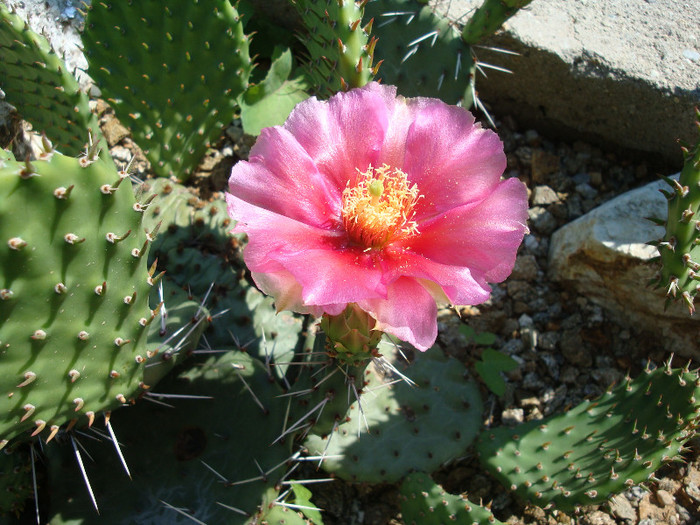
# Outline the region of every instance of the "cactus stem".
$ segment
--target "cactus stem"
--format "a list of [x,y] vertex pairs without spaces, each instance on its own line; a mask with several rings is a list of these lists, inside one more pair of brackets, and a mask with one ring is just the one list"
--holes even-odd
[[111,243],[114,244],[120,242],[125,239],[131,234],[131,230],[128,230],[126,233],[121,236],[119,236],[112,232],[108,232],[105,236],[106,240]]
[[34,405],[28,403],[23,406],[23,409],[25,412],[20,421],[23,422],[27,420],[34,412],[36,408]]
[[14,237],[10,239],[7,242],[8,247],[13,250],[18,251],[22,249],[27,246],[27,242],[26,241],[19,237]]
[[36,373],[35,373],[31,371],[27,371],[24,375],[24,381],[17,385],[17,388],[21,388],[28,385],[34,381],[36,380]]
[[53,424],[50,428],[50,432],[46,440],[46,443],[50,442],[56,435],[58,433],[59,427],[60,426]]
[[42,432],[46,425],[46,421],[39,419],[35,421],[35,426],[36,426],[35,430],[31,433],[31,436],[34,437],[40,433]]
[[67,244],[74,245],[79,244],[85,241],[87,239],[85,238],[80,238],[75,234],[70,232],[64,235],[64,240]]
[[74,187],[74,185],[72,185],[67,188],[63,187],[59,187],[55,189],[53,193],[56,198],[62,200],[68,199]]
[[84,481],[93,505],[97,513],[99,514],[99,510],[95,496],[88,478],[87,473],[84,466],[81,454],[76,445],[76,440],[73,434],[69,434],[73,450]]
[[35,176],[38,176],[33,165],[31,163],[28,155],[25,160],[25,167],[20,170],[19,174],[22,179],[28,179]]

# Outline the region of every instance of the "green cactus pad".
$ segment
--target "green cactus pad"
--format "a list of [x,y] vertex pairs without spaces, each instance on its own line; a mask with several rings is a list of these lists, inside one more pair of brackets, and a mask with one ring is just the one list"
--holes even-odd
[[476,444],[481,462],[494,476],[524,499],[540,506],[554,505],[558,510],[567,511],[583,505],[599,503],[631,486],[648,480],[663,462],[677,459],[684,443],[694,435],[698,419],[696,399],[700,398],[700,381],[697,372],[667,368],[648,370],[635,380],[629,379],[594,402],[587,401],[563,414],[525,423],[511,429],[503,427],[484,431]]
[[252,66],[248,52],[249,40],[245,34],[237,12],[228,0],[188,0],[169,5],[157,0],[93,2],[88,12],[83,40],[90,74],[102,91],[102,95],[112,104],[119,119],[132,130],[135,141],[144,149],[154,171],[160,176],[172,176],[185,181],[201,159],[209,143],[219,136],[223,126],[232,118],[237,98],[245,91]]
[[146,385],[154,386],[174,368],[190,356],[197,347],[201,336],[209,325],[211,317],[207,308],[198,301],[193,300],[187,293],[168,279],[163,279],[159,284],[159,288],[151,290],[151,305],[158,305],[162,301],[160,318],[150,325],[147,341],[147,353],[148,360],[144,368],[143,380]]
[[18,517],[23,511],[34,495],[32,470],[30,445],[25,442],[15,447],[7,447],[0,455],[0,517]]
[[490,510],[472,502],[462,496],[454,495],[448,493],[433,481],[429,475],[423,472],[416,472],[408,475],[401,485],[400,490],[401,509],[403,521],[406,525],[443,525],[451,522],[478,525],[503,525],[500,521],[496,520]]
[[462,31],[462,39],[468,44],[477,44],[486,38],[490,36],[502,26],[504,22],[514,15],[519,9],[528,5],[533,0],[484,0],[483,4],[475,11]]
[[0,4],[0,87],[6,93],[6,101],[14,105],[21,116],[30,122],[35,129],[43,131],[54,143],[57,149],[67,154],[78,155],[84,147],[86,136],[85,129],[91,129],[96,135],[99,131],[96,116],[90,112],[87,95],[81,91],[76,80],[63,62],[52,50],[46,39],[30,30],[18,16],[10,12],[4,4]]
[[152,281],[147,266],[148,235],[141,226],[143,206],[136,201],[127,173],[115,171],[112,164],[94,156],[75,159],[48,150],[42,159],[29,163],[7,161],[0,169],[0,446],[17,435],[29,431],[34,435],[43,432],[52,436],[62,423],[75,419],[92,420],[96,414],[127,403],[140,393],[147,329],[155,314],[147,306]]
[[409,97],[418,96],[438,97],[450,104],[460,103],[468,109],[473,101],[473,82],[475,67],[470,47],[463,42],[458,29],[446,18],[434,12],[432,8],[417,0],[377,0],[368,4],[366,8],[366,18],[375,18],[374,32],[378,38],[376,46],[376,58],[384,60],[377,76],[385,83],[397,85],[399,94]]
[[[306,344],[302,317],[288,312],[276,313],[272,299],[264,295],[247,281],[241,253],[243,239],[241,235],[233,236],[228,233],[233,226],[226,211],[226,202],[221,198],[205,202],[197,198],[185,187],[160,178],[150,188],[158,194],[145,214],[144,220],[148,228],[162,222],[159,234],[151,252],[151,263],[158,259],[158,265],[172,281],[200,300],[207,296],[207,305],[214,318],[204,335],[205,343],[212,349],[234,348],[241,344],[250,355],[282,364],[291,361],[297,348]],[[280,378],[287,371],[287,366],[281,364],[274,367]]]
[[[480,426],[482,406],[478,388],[468,377],[464,368],[455,359],[445,357],[439,349],[434,348],[416,357],[415,362],[406,368],[397,361],[393,362],[401,372],[415,382],[416,387],[403,382],[389,386],[384,383],[392,378],[382,376],[374,364],[369,368],[365,378],[366,385],[361,396],[362,407],[369,429],[365,429],[363,417],[356,402],[351,405],[345,421],[341,422],[336,431],[325,436],[312,435],[305,441],[310,454],[328,456],[323,462],[323,469],[344,479],[373,482],[396,481],[412,470],[432,471],[445,462],[462,454],[474,439]],[[387,345],[379,349],[386,354],[391,352]]]
[[309,54],[308,70],[311,84],[320,96],[329,96],[340,91],[362,86],[371,81],[376,72],[376,68],[373,64],[376,39],[370,39],[372,24],[362,20],[370,20],[363,16],[366,1],[358,3],[353,0],[295,0],[295,4],[309,32],[303,39]]
[[[700,282],[700,219],[700,157],[700,138],[692,150],[684,149],[685,163],[678,181],[667,179],[672,191],[664,193],[668,199],[668,219],[665,224],[666,232],[662,241],[653,243],[658,246],[662,264],[662,268],[657,284],[665,288],[668,301],[681,300],[685,303],[691,314],[695,311],[694,302]],[[700,131],[700,110],[696,110],[696,124]]]
[[[49,460],[52,500],[49,523],[53,525],[98,523],[107,525],[129,523],[183,525],[193,523],[192,517],[201,523],[234,525],[245,523],[258,512],[262,502],[271,509],[277,492],[276,485],[286,472],[286,461],[290,456],[289,445],[271,445],[281,427],[286,405],[276,385],[270,382],[264,365],[240,352],[232,352],[212,359],[177,378],[169,377],[159,385],[158,391],[175,396],[208,396],[200,399],[162,398],[170,407],[143,401],[128,411],[117,411],[112,416],[111,422],[132,475],[131,481],[125,476],[111,444],[80,439],[95,461],[85,465],[101,513],[98,519],[83,483],[70,446]],[[180,509],[192,518],[173,510]]]

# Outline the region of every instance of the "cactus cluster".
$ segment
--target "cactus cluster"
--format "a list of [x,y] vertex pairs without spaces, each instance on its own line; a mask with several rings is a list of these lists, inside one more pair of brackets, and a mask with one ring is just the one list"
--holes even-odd
[[[475,438],[480,425],[482,406],[478,388],[460,364],[451,358],[446,358],[436,347],[419,357],[409,367],[404,367],[396,360],[393,365],[404,369],[400,372],[416,384],[401,382],[391,385],[392,375],[376,361],[365,372],[364,395],[350,406],[346,417],[329,432],[320,434],[315,428],[304,443],[313,456],[328,455],[322,464],[325,470],[345,479],[372,482],[391,482],[399,480],[412,470],[431,472],[443,463],[461,455]],[[387,352],[389,344],[384,344],[383,352]]]
[[440,525],[452,522],[459,523],[468,523],[474,525],[502,525],[502,523],[494,517],[491,511],[487,508],[472,502],[463,496],[449,494],[432,480],[426,473],[417,472],[408,475],[404,480],[400,488],[401,511],[404,522],[408,525]]
[[295,4],[310,34],[304,36],[304,43],[308,51],[308,69],[313,89],[321,96],[325,96],[352,88],[364,86],[376,75],[380,64],[374,62],[374,55],[377,38],[371,36],[373,24],[373,20],[366,21],[364,13],[368,0],[357,2],[353,0],[295,0]]
[[[98,522],[92,507],[100,508],[99,523],[321,523],[310,493],[291,477],[303,455],[313,456],[330,475],[350,481],[397,483],[405,523],[499,523],[488,508],[444,491],[428,474],[451,460],[476,452],[483,466],[525,501],[569,511],[649,479],[660,465],[679,456],[698,425],[696,409],[700,379],[696,370],[650,369],[594,401],[516,428],[481,428],[483,407],[479,388],[460,363],[437,348],[415,354],[380,336],[368,315],[353,308],[317,323],[299,315],[276,312],[273,301],[255,288],[241,257],[245,236],[232,236],[225,200],[216,194],[204,200],[191,189],[163,177],[134,186],[126,170],[119,172],[91,141],[81,159],[61,154],[47,142],[36,159],[18,159],[0,149],[0,450],[0,514],[42,514],[40,520],[54,525]],[[463,31],[417,0],[295,0],[305,26],[310,86],[298,79],[291,50],[274,50],[267,74],[249,83],[253,66],[243,20],[228,0],[188,0],[175,7],[155,0],[94,2],[88,11],[84,41],[92,78],[148,155],[155,174],[187,179],[206,148],[238,109],[251,130],[284,114],[311,89],[321,96],[365,84],[375,76],[398,85],[400,94],[439,96],[452,103],[475,101],[473,45],[529,0],[486,0]],[[0,4],[0,86],[22,114],[69,153],[82,148],[84,130],[96,122],[74,80],[43,42]],[[700,169],[700,146],[696,146],[670,196],[667,235],[661,244],[663,286],[692,307],[698,271],[696,206]],[[475,368],[497,394],[505,390],[498,374],[512,363],[489,349]],[[26,510],[26,500],[38,499],[37,490],[52,493],[50,504]],[[50,442],[38,474],[34,457],[40,443]],[[96,462],[83,464],[80,449]]]
[[102,96],[112,104],[119,119],[131,129],[135,140],[144,149],[155,174],[187,180],[203,155],[209,143],[218,138],[223,125],[231,120],[238,96],[246,89],[252,66],[248,51],[249,39],[244,33],[238,13],[228,0],[203,1],[189,0],[170,6],[156,0],[93,2],[88,11],[83,41],[90,74],[102,92]]
[[628,377],[622,385],[610,390],[595,402],[587,401],[563,414],[525,423],[511,429],[503,427],[487,430],[479,438],[477,449],[482,463],[490,472],[524,499],[541,506],[553,506],[564,511],[606,500],[611,495],[653,478],[654,472],[664,463],[677,458],[687,440],[694,436],[698,423],[697,400],[700,395],[700,377],[697,371],[671,369],[670,360],[665,367],[652,370],[648,368],[639,378],[632,380]]
[[78,155],[85,145],[85,129],[91,129],[94,134],[98,133],[97,117],[90,111],[87,95],[80,88],[77,81],[60,58],[53,52],[49,43],[44,37],[35,33],[16,15],[10,12],[4,4],[0,4],[0,86],[8,101],[17,108],[21,116],[32,124],[36,129],[45,133],[59,151],[71,155]]
[[[700,138],[693,148],[683,148],[685,163],[678,179],[665,178],[671,189],[662,191],[668,200],[668,211],[667,220],[651,219],[667,229],[662,240],[649,243],[658,246],[662,268],[660,274],[653,282],[666,290],[667,304],[674,300],[682,300],[692,315],[695,310],[694,302],[700,282],[700,222],[696,216],[700,209]],[[700,110],[696,108],[696,123],[700,132]]]
[[91,422],[101,412],[128,403],[150,386],[142,382],[147,328],[157,314],[147,302],[155,276],[146,263],[151,234],[140,227],[146,204],[136,201],[127,172],[116,172],[112,164],[99,158],[93,148],[79,159],[58,154],[47,141],[42,158],[29,162],[5,161],[0,170],[0,350],[3,372],[0,376],[0,447],[20,434],[53,437],[63,423],[79,419]]

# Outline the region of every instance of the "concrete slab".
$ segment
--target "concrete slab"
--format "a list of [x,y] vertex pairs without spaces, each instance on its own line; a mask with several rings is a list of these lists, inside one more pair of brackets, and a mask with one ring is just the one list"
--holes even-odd
[[[520,56],[509,56],[484,49],[477,49],[478,59],[513,70],[514,76],[487,69],[488,78],[477,79],[478,92],[497,114],[511,114],[524,124],[538,129],[599,142],[609,146],[618,146],[657,154],[672,165],[680,168],[681,160],[677,138],[689,141],[695,140],[693,107],[700,103],[700,0],[534,0],[531,5],[514,16],[488,44],[520,53]],[[482,0],[438,0],[438,10],[463,23],[470,11],[480,4]]]

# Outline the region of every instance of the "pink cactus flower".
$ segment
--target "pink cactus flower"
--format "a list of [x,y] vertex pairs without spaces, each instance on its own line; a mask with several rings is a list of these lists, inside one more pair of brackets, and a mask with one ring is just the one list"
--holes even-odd
[[283,126],[264,129],[251,151],[249,161],[237,163],[232,169],[227,197],[229,215],[238,222],[233,231],[249,235],[243,256],[259,289],[275,298],[277,309],[302,313],[338,315],[352,302],[376,319],[376,329],[390,333],[424,351],[431,346],[437,337],[437,302],[474,306],[490,298],[490,283],[502,282],[512,271],[518,246],[527,230],[527,197],[525,185],[515,178],[500,180],[506,166],[502,143],[494,132],[481,128],[470,112],[435,99],[397,97],[395,87],[371,83],[365,87],[338,94],[324,102],[311,98],[297,105]]

